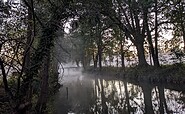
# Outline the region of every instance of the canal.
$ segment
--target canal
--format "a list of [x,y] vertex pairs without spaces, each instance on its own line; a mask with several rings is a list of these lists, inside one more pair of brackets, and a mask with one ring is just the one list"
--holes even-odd
[[182,85],[158,84],[154,84],[139,82],[130,81],[122,79],[115,78],[111,76],[91,75],[83,74],[80,69],[76,69],[66,69],[63,77],[60,83],[63,85],[55,96],[55,102],[54,100],[55,110],[55,114],[185,114],[185,87]]

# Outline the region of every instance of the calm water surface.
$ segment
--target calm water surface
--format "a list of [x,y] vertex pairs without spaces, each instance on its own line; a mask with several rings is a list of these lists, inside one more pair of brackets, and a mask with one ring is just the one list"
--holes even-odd
[[173,85],[140,83],[133,83],[124,80],[118,79],[111,79],[108,75],[107,77],[99,78],[102,76],[89,76],[86,74],[82,74],[80,69],[66,69],[65,74],[61,82],[64,86],[60,88],[60,91],[56,94],[55,103],[55,108],[56,114],[185,114],[185,87],[181,85]]

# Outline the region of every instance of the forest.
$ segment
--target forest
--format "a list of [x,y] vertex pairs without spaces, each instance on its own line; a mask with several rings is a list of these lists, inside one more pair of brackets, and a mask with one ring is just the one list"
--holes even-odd
[[[67,63],[73,63],[77,67],[82,67],[85,72],[93,73],[112,74],[116,75],[119,73],[122,78],[142,80],[149,80],[153,82],[158,81],[174,83],[185,83],[185,68],[184,64],[185,40],[185,0],[1,0],[0,3],[0,87],[0,113],[15,114],[48,114],[48,100],[57,92],[61,85],[59,82],[59,71],[60,67]],[[148,75],[142,77],[141,75]]]

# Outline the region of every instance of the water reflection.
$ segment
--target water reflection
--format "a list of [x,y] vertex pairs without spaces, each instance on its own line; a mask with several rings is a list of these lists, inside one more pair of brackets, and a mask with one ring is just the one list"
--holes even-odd
[[171,114],[175,113],[181,114],[185,114],[185,96],[183,88],[177,88],[173,86],[161,85],[155,85],[143,83],[131,83],[126,81],[120,80],[100,78],[96,77],[98,76],[92,77],[86,76],[81,74],[75,75],[70,76],[70,74],[64,78],[63,85],[59,92],[56,96],[56,100],[55,104],[56,108],[56,114],[100,114],[148,114]]

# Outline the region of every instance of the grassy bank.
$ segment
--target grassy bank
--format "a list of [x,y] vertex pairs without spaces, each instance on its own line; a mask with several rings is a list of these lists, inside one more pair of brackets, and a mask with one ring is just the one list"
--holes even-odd
[[172,65],[168,65],[162,66],[158,68],[152,67],[154,66],[149,66],[144,68],[138,67],[129,68],[125,68],[125,70],[121,69],[123,68],[111,67],[103,67],[101,71],[97,68],[95,69],[92,67],[89,68],[84,71],[84,72],[97,75],[96,74],[104,76],[115,76],[121,78],[119,77],[126,79],[130,79],[138,81],[142,81],[157,82],[175,83],[177,84],[182,83],[180,84],[185,83],[185,64],[176,64]]

